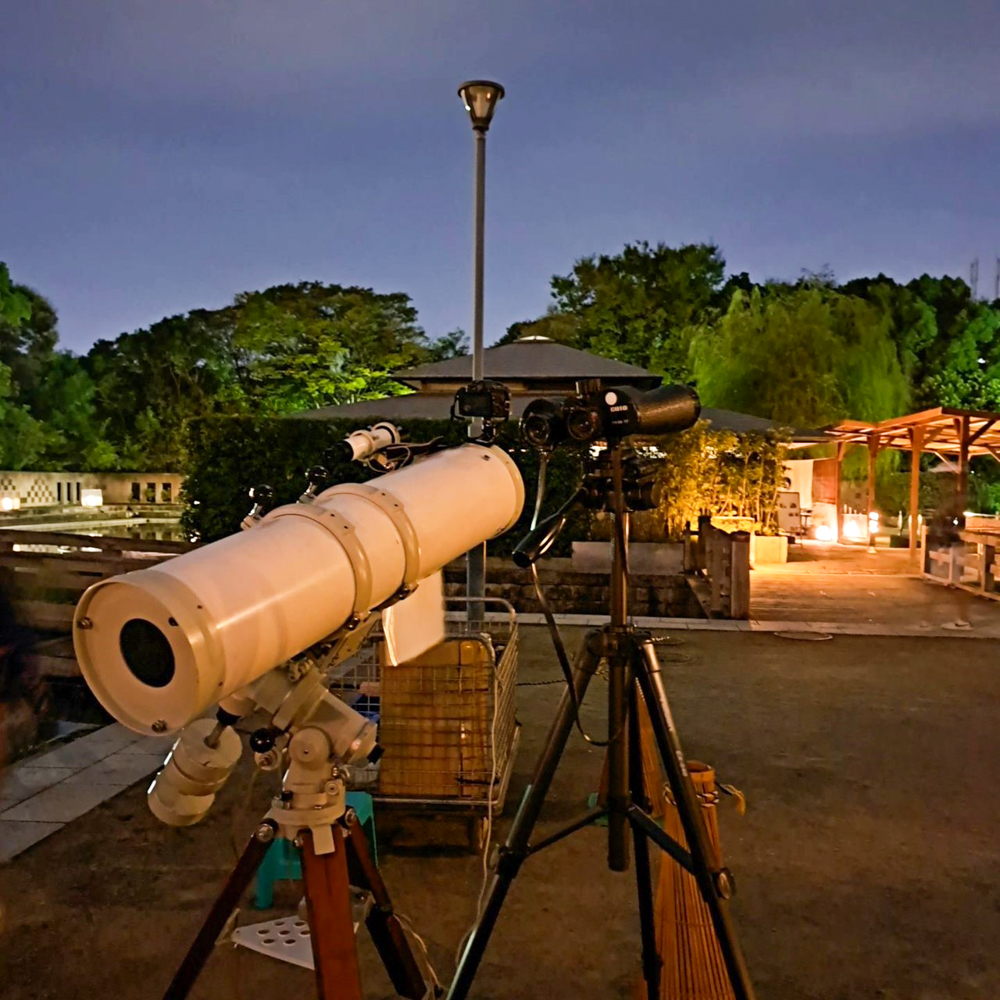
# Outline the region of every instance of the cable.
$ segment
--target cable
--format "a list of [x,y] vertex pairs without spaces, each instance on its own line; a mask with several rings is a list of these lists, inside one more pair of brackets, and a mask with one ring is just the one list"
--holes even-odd
[[539,459],[539,469],[536,490],[536,497],[535,506],[530,526],[531,531],[537,526],[545,491],[546,477],[548,458],[548,452],[541,452]]
[[460,941],[456,955],[456,966],[459,962],[462,950],[478,923],[490,878],[489,859],[493,828],[493,809],[494,789],[497,778],[496,730],[499,699],[499,673],[494,662],[493,681],[493,708],[490,737],[491,749],[491,774],[487,798],[487,821],[482,854],[482,879],[476,905],[476,914],[472,923]]
[[430,978],[434,986],[438,989],[443,989],[442,984],[434,969],[429,957],[427,945],[422,937],[415,929],[410,918],[397,910],[394,910],[395,915],[403,927],[411,936],[416,942]]
[[497,721],[499,698],[499,672],[494,662],[493,679],[493,708],[490,737],[491,747],[491,775],[487,799],[487,820],[482,857],[482,864],[483,876],[479,894],[477,900],[477,921],[481,911],[490,876],[489,863],[489,858],[493,827],[494,790],[497,778],[496,726]]
[[580,721],[580,702],[577,696],[573,672],[559,628],[541,586],[536,563],[532,563],[530,567],[534,589],[549,631],[573,707],[575,726],[585,741],[596,747],[606,747],[618,737],[619,733],[607,741],[596,740],[584,730]]

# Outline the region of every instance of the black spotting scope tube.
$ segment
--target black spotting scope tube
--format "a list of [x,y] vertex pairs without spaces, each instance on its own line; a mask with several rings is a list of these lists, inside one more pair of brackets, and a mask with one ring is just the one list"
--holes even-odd
[[635,426],[630,432],[645,435],[654,435],[678,432],[692,427],[698,420],[701,410],[700,400],[695,390],[685,385],[673,384],[660,386],[645,392],[633,389],[616,388],[616,392],[627,393],[635,409]]

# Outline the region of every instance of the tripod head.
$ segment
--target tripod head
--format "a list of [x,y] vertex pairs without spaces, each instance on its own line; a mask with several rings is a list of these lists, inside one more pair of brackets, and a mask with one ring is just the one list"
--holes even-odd
[[513,553],[514,563],[522,568],[527,568],[548,552],[561,535],[572,513],[579,508],[610,513],[616,521],[632,512],[656,509],[659,501],[655,469],[650,462],[641,458],[634,449],[618,438],[595,453],[588,454],[581,484],[571,497],[553,514],[542,521],[519,542]]
[[517,546],[512,556],[516,564],[526,569],[553,547],[574,509],[581,506],[590,510],[611,512],[615,523],[615,544],[627,545],[627,517],[630,512],[654,509],[658,504],[655,469],[625,442],[630,435],[654,436],[688,429],[698,420],[701,405],[695,390],[683,385],[663,385],[644,392],[630,386],[604,388],[599,380],[578,381],[575,395],[560,399],[536,399],[526,407],[520,425],[522,439],[545,458],[560,446],[580,447],[584,449],[584,472],[580,487],[557,512],[534,527]]

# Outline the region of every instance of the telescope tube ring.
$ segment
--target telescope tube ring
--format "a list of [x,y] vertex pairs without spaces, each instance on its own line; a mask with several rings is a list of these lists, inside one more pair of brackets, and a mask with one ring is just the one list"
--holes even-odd
[[339,494],[356,495],[374,504],[391,520],[399,535],[403,547],[405,562],[401,592],[411,592],[415,587],[419,578],[420,556],[420,545],[415,531],[402,503],[386,492],[370,485],[362,484],[341,484],[324,491],[323,496]]
[[363,619],[371,608],[372,574],[371,566],[367,553],[359,543],[353,524],[337,511],[318,509],[312,505],[300,504],[290,504],[273,511],[263,519],[262,525],[271,520],[286,516],[303,516],[311,519],[328,531],[343,547],[349,559],[355,583],[355,595],[353,605],[354,618]]

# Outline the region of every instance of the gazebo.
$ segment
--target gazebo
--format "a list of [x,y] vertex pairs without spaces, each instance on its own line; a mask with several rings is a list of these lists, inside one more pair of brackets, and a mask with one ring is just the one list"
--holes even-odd
[[972,457],[988,455],[1000,460],[1000,413],[943,407],[938,407],[874,423],[848,419],[826,430],[827,435],[836,441],[837,541],[841,538],[843,526],[843,509],[839,501],[842,463],[848,448],[854,445],[864,445],[868,451],[868,515],[875,511],[875,465],[879,452],[886,448],[911,452],[909,552],[912,560],[917,561],[917,521],[915,515],[919,507],[919,480],[920,456],[924,453],[954,457],[957,468],[957,499],[964,509],[967,491],[969,461]]

